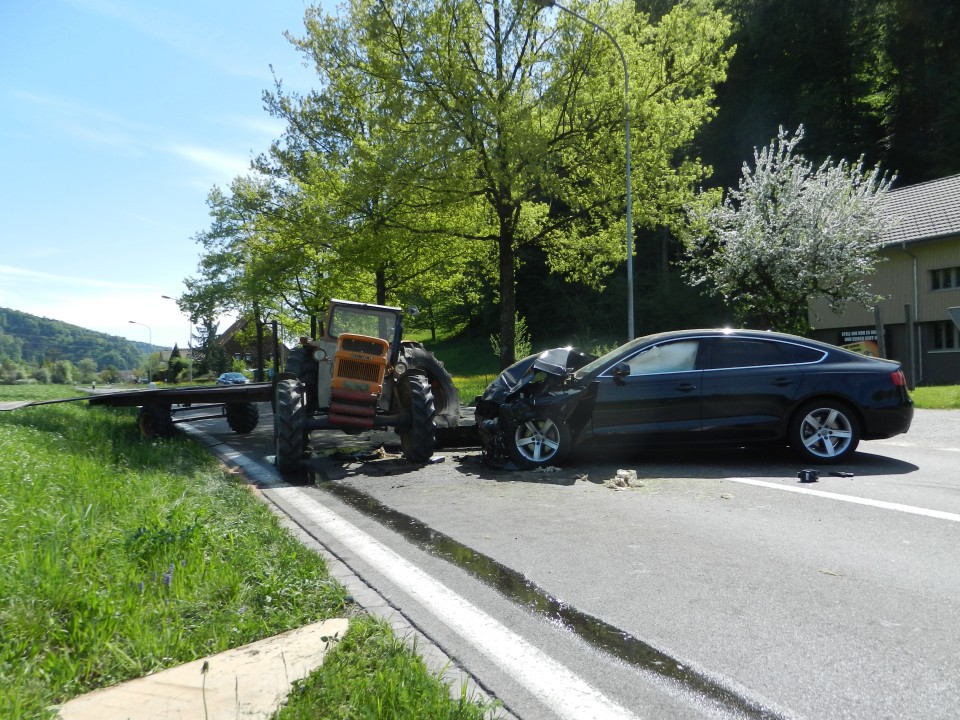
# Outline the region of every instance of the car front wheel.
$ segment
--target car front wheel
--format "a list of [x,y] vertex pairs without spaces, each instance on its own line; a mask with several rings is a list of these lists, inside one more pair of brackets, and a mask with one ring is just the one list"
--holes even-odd
[[843,404],[832,400],[822,400],[809,403],[800,408],[791,426],[789,442],[792,448],[802,459],[816,463],[836,463],[848,458],[856,451],[860,438],[859,424],[856,417],[850,408]]
[[570,451],[571,440],[569,431],[565,423],[560,419],[543,418],[528,420],[517,425],[507,442],[509,456],[520,467],[529,469],[560,464]]

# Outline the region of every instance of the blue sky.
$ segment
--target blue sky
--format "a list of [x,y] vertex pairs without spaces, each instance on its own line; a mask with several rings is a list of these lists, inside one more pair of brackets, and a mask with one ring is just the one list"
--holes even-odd
[[0,4],[0,307],[10,308],[157,345],[187,344],[188,322],[174,303],[161,295],[179,296],[184,278],[195,273],[200,249],[193,237],[210,226],[206,197],[213,185],[226,186],[282,133],[283,125],[263,111],[262,92],[272,87],[271,66],[287,88],[307,90],[315,77],[282,33],[302,35],[305,0],[3,0]]

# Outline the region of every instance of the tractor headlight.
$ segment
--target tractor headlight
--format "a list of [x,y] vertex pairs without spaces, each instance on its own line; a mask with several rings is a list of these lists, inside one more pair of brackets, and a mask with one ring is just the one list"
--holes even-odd
[[404,375],[407,371],[407,365],[403,362],[397,362],[394,366],[394,372],[397,377]]
[[326,351],[321,348],[316,348],[313,353],[313,357],[318,363],[326,361],[328,357]]

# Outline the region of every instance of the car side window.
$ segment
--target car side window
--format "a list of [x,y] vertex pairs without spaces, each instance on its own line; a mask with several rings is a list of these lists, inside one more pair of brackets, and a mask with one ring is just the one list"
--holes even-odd
[[653,346],[635,355],[627,361],[630,368],[630,375],[653,374],[660,373],[690,371],[695,369],[699,340],[690,340]]
[[712,342],[708,369],[721,369],[771,366],[780,365],[788,362],[781,350],[781,343],[758,339],[744,338],[725,338],[715,338]]

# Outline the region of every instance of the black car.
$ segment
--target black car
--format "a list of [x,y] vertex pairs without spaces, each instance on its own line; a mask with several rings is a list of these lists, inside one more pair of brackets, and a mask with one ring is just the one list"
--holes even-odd
[[636,339],[598,358],[569,347],[550,350],[518,361],[490,384],[476,402],[477,425],[487,458],[528,468],[560,464],[574,446],[609,443],[644,448],[710,444],[736,446],[786,444],[806,463],[834,463],[850,458],[861,439],[881,439],[908,431],[913,417],[913,406],[899,362],[863,356],[834,346],[791,335],[762,331],[711,329],[661,333]]

